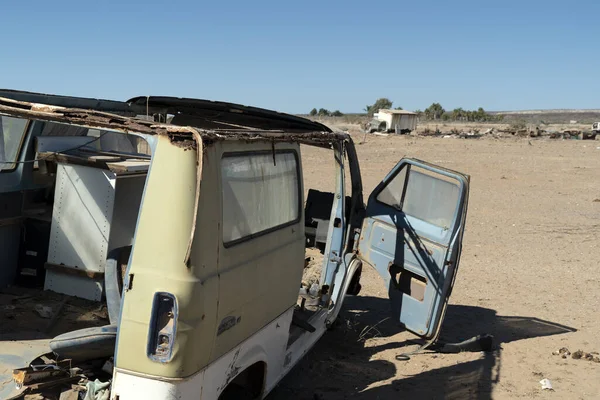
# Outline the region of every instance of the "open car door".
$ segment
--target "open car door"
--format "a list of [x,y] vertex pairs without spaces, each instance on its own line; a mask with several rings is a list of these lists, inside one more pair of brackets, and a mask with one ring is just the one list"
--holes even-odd
[[468,202],[469,177],[465,175],[413,159],[402,159],[375,189],[369,198],[358,246],[360,258],[377,270],[387,284],[394,317],[410,331],[428,340],[433,340],[437,337],[457,271],[460,256]]

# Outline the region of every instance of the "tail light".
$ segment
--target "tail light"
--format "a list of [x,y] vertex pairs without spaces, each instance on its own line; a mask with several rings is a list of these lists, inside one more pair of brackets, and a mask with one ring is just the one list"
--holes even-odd
[[175,296],[170,293],[160,292],[155,294],[153,301],[149,330],[147,354],[149,358],[155,361],[165,363],[170,361],[172,357],[176,334],[178,310]]

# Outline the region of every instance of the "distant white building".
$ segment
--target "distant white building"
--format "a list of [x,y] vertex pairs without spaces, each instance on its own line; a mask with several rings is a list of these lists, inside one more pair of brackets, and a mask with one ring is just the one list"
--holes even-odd
[[379,112],[374,114],[375,119],[386,123],[386,127],[385,130],[389,132],[404,133],[408,133],[416,129],[417,125],[417,114],[413,112],[402,110],[380,109]]

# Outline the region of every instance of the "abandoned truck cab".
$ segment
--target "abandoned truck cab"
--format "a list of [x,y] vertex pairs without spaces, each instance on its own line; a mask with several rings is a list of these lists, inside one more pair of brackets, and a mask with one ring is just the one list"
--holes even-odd
[[[48,249],[43,269],[37,268],[28,297],[71,306],[69,313],[83,311],[94,302],[106,303],[108,321],[93,327],[62,326],[59,311],[52,316],[55,326],[33,341],[26,331],[11,351],[22,365],[0,365],[0,375],[11,369],[12,378],[1,380],[0,393],[18,397],[25,393],[70,391],[72,383],[87,383],[86,390],[110,391],[110,399],[263,399],[337,319],[345,296],[358,294],[361,269],[368,265],[378,270],[387,285],[395,320],[429,342],[436,339],[457,270],[466,216],[469,180],[467,176],[412,159],[402,159],[376,188],[364,205],[358,159],[351,136],[302,118],[251,107],[201,100],[141,96],[122,103],[0,91],[0,112],[5,146],[23,120],[23,138],[11,162],[23,171],[13,186],[1,186],[0,201],[33,189],[28,174],[44,175],[43,183],[36,184],[48,193],[50,234],[36,246]],[[337,177],[329,193],[308,188],[303,176],[302,145],[329,149]],[[0,287],[19,284],[28,259],[3,260]],[[303,278],[307,247],[317,247],[322,255],[318,279],[307,287]],[[22,205],[13,231],[21,232],[27,224]],[[15,312],[27,305],[25,299],[15,304]],[[101,141],[112,136],[119,139],[108,144]],[[106,382],[95,388],[93,382]]]

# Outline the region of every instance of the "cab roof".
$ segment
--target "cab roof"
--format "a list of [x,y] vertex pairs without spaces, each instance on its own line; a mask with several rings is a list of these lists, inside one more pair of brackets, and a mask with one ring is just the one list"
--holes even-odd
[[305,132],[333,132],[327,126],[304,118],[271,110],[225,102],[198,99],[161,96],[140,96],[132,98],[125,102],[121,101],[47,94],[4,89],[0,89],[0,97],[27,103],[45,104],[53,106],[111,113],[123,116],[131,117],[160,114],[173,116],[173,125],[190,125],[198,128],[215,130],[248,129],[291,131],[296,133]]

